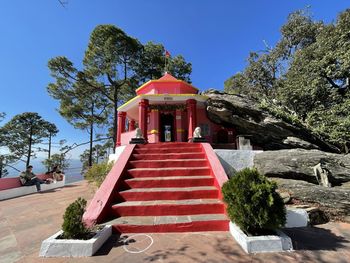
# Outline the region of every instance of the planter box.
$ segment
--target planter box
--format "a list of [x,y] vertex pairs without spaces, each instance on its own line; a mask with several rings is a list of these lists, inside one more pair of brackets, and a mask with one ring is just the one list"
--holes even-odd
[[59,239],[55,239],[64,232],[62,230],[58,232],[42,242],[42,243],[39,255],[41,257],[83,257],[90,256],[94,255],[97,251],[105,242],[112,234],[112,225],[106,225],[103,229],[98,232],[94,237],[88,240]]
[[234,238],[239,244],[245,252],[250,253],[274,252],[291,251],[293,250],[292,242],[290,238],[280,230],[276,230],[277,235],[257,236],[247,236],[235,223],[230,222],[229,226],[230,228],[230,232]]

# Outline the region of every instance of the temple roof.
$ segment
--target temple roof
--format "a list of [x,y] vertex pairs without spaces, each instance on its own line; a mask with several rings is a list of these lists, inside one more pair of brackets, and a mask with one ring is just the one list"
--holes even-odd
[[198,94],[198,89],[186,82],[178,79],[166,72],[162,77],[156,80],[151,80],[147,82],[140,87],[136,90],[137,96],[122,105],[118,107],[118,111],[123,111],[127,113],[127,117],[133,119],[138,120],[138,105],[141,99],[147,99],[150,105],[153,104],[185,104],[188,99],[193,99],[197,101],[197,107],[201,108],[205,107],[204,104],[208,97]]
[[198,89],[186,82],[178,79],[166,72],[162,77],[156,80],[151,80],[147,82],[141,86],[136,90],[137,95],[148,94],[196,94],[198,93]]
[[177,79],[173,76],[167,72],[162,77],[157,80],[160,81],[180,81]]

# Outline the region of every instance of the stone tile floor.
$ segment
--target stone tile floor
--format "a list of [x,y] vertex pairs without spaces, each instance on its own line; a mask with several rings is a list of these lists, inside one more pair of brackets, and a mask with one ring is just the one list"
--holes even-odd
[[23,262],[100,262],[170,262],[174,263],[201,262],[211,263],[236,262],[284,262],[323,262],[350,263],[350,224],[333,222],[315,227],[299,228],[285,231],[292,239],[296,252],[270,253],[251,255],[247,255],[232,238],[229,233],[223,232],[182,233],[176,234],[130,234],[119,236],[113,235],[94,257],[77,259],[69,258],[38,258],[41,242],[45,239],[59,230],[62,223],[62,216],[66,207],[78,197],[83,197],[88,200],[92,198],[94,192],[85,181],[59,189],[48,192],[13,199],[0,202],[0,263]]

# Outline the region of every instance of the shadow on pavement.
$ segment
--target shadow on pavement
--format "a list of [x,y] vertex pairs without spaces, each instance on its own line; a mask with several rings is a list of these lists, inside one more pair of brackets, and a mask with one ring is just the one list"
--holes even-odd
[[234,262],[239,262],[237,261],[233,261],[244,257],[245,261],[249,258],[246,256],[244,251],[241,248],[235,247],[233,245],[234,240],[229,240],[226,238],[215,238],[214,236],[215,241],[210,244],[197,245],[203,242],[199,236],[193,236],[193,240],[189,243],[185,242],[183,245],[178,248],[173,248],[153,251],[149,256],[143,258],[143,262],[176,262],[180,263],[185,262],[211,263]]
[[125,242],[128,237],[127,235],[122,236],[113,234],[105,243],[96,253],[94,256],[103,256],[108,255],[113,248],[115,248],[120,247],[124,245],[129,245],[127,244],[132,243],[136,241],[132,239],[131,239],[126,242]]
[[342,236],[338,236],[333,233],[327,229],[315,227],[299,227],[301,228],[286,229],[282,230],[292,239],[294,250],[325,250],[334,251],[340,248],[344,248],[346,243],[350,242]]

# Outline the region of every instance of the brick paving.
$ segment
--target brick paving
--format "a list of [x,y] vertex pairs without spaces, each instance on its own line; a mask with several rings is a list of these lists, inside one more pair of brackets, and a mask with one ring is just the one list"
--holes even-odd
[[66,207],[78,197],[83,197],[90,201],[93,195],[93,191],[86,182],[82,182],[48,192],[13,199],[0,202],[0,263],[23,262],[83,262],[130,262],[134,263],[141,262],[210,262],[214,263],[231,262],[284,262],[321,262],[350,263],[350,224],[334,222],[314,227],[292,229],[285,231],[292,238],[295,251],[282,253],[270,253],[251,255],[247,255],[232,238],[227,232],[215,232],[156,234],[130,234],[119,236],[113,235],[94,257],[88,258],[38,258],[41,242],[60,229],[62,222],[62,216]]

